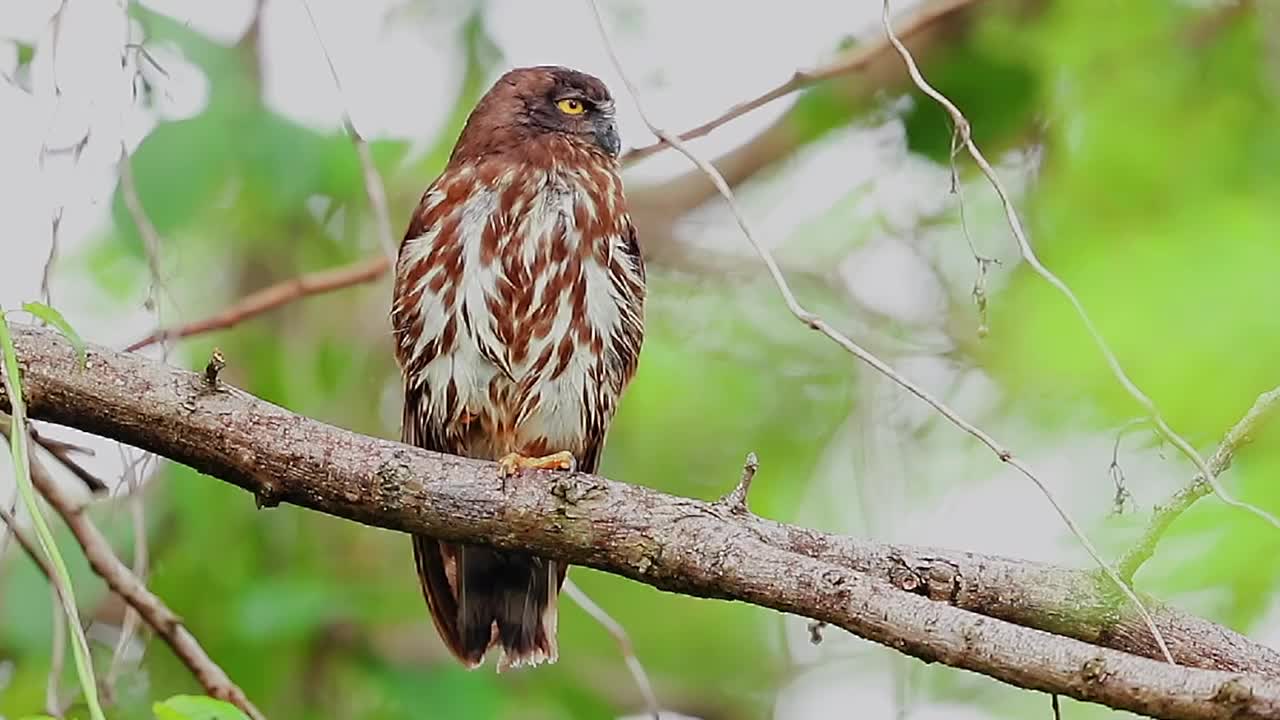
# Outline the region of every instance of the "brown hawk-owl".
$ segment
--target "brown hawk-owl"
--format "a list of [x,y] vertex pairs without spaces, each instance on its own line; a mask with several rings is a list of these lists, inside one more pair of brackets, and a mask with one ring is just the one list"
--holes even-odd
[[[599,79],[564,67],[542,66],[510,70],[497,81],[472,111],[443,173],[428,187],[412,217],[396,261],[392,318],[397,359],[404,377],[403,441],[426,449],[501,462],[505,474],[533,467],[595,471],[621,394],[635,372],[642,341],[645,272],[618,171],[619,140],[611,95]],[[420,582],[436,627],[449,650],[468,667],[478,666],[491,646],[501,647],[499,669],[556,660],[556,600],[567,569],[562,563],[525,554],[413,536],[413,548]]]

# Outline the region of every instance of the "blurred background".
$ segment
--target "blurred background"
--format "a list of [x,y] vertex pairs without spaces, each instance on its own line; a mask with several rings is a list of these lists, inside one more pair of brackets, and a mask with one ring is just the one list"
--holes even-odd
[[[0,304],[47,299],[90,341],[121,348],[157,328],[200,319],[267,285],[382,253],[356,150],[341,128],[344,110],[369,142],[397,239],[479,95],[509,66],[560,63],[601,76],[615,91],[625,146],[652,143],[582,1],[310,0],[315,27],[300,0],[104,2],[71,0],[0,4]],[[1110,559],[1137,538],[1155,505],[1192,478],[1191,464],[1152,436],[1065,301],[1021,262],[998,199],[968,161],[951,166],[948,118],[910,86],[898,58],[885,50],[878,1],[601,0],[614,45],[656,123],[674,131],[696,126],[804,71],[866,54],[859,67],[771,102],[692,144],[719,164],[802,300],[1027,459]],[[1271,2],[950,0],[893,4],[929,79],[959,104],[1011,192],[1038,252],[1077,292],[1127,369],[1177,429],[1206,454],[1260,393],[1280,383],[1280,8]],[[768,518],[880,540],[951,547],[1089,567],[1090,560],[1033,486],[924,405],[792,319],[712,185],[670,150],[627,166],[624,177],[649,269],[648,333],[638,375],[618,413],[601,471],[609,477],[710,500],[732,487],[749,450],[760,456],[752,509]],[[86,465],[114,487],[92,514],[245,692],[272,718],[594,718],[643,716],[645,703],[611,636],[570,600],[561,601],[559,664],[530,673],[462,672],[441,649],[419,593],[406,537],[285,506],[260,512],[241,490],[107,442],[52,427],[45,432],[95,448]],[[1048,698],[897,654],[831,630],[816,647],[803,621],[745,605],[681,597],[579,567],[570,576],[626,628],[664,709],[695,718],[986,718],[1050,716]],[[389,278],[298,301],[231,328],[144,350],[178,365],[201,368],[215,345],[229,358],[225,379],[292,410],[371,435],[398,437],[400,393],[388,330]],[[1280,530],[1209,497],[1184,514],[1139,577],[1139,588],[1275,646],[1280,643]],[[121,633],[123,606],[102,589],[65,531],[60,535],[114,718],[149,718],[151,701],[200,689],[161,641]],[[54,629],[49,587],[12,542],[0,558],[0,715],[17,718],[44,708]],[[1280,514],[1280,426],[1258,436],[1223,480],[1240,498]],[[141,204],[161,241],[149,253],[118,181],[127,151]],[[1108,711],[1064,700],[1064,718],[1102,717]],[[60,697],[80,717],[69,661]],[[14,492],[7,465],[0,469],[0,502]]]

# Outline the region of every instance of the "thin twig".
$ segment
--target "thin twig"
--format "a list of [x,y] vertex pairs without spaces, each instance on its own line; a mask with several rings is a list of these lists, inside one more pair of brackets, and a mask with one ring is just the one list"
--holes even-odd
[[59,244],[59,233],[64,209],[60,207],[55,211],[51,220],[50,248],[42,271],[41,290],[41,295],[45,304],[52,305],[51,284],[52,273],[57,259]]
[[63,706],[59,696],[59,685],[65,662],[65,649],[67,638],[66,616],[62,609],[57,593],[56,585],[50,585],[50,593],[52,597],[52,637],[50,666],[47,679],[45,705],[46,711],[51,717],[59,718],[63,717]]
[[1029,466],[987,433],[966,419],[944,402],[900,373],[878,357],[858,344],[799,303],[771,253],[756,237],[727,182],[714,166],[691,151],[682,141],[654,125],[645,112],[639,100],[639,93],[628,77],[610,41],[595,0],[586,0],[614,66],[634,100],[639,114],[652,133],[663,139],[703,171],[724,198],[743,234],[766,265],[780,294],[791,313],[806,326],[823,334],[854,356],[926,403],[955,425],[983,443],[1003,462],[1009,464],[1034,483],[1067,527],[1092,558],[1140,613],[1165,659],[1171,664],[1175,664],[1166,644],[1147,609],[1134,592],[1106,561],[1048,487]]
[[894,33],[890,20],[890,1],[883,0],[882,21],[887,36],[903,60],[916,87],[938,103],[949,114],[966,150],[992,185],[1000,200],[1023,259],[1033,271],[1062,294],[1070,303],[1108,365],[1112,374],[1126,391],[1143,409],[1161,436],[1178,448],[1197,468],[1217,495],[1224,503],[1250,512],[1280,530],[1280,519],[1262,509],[1234,498],[1219,485],[1205,460],[1188,441],[1171,428],[1151,398],[1144,393],[1128,375],[1116,356],[1095,325],[1079,299],[1066,283],[1044,265],[1030,244],[1009,194],[992,167],[973,141],[968,120],[952,102],[926,81],[910,53]]
[[1135,428],[1147,423],[1147,418],[1135,418],[1128,421],[1117,431],[1113,446],[1113,451],[1108,471],[1113,481],[1115,492],[1113,499],[1113,515],[1119,515],[1123,513],[1126,502],[1131,501],[1133,496],[1127,487],[1125,474],[1119,460],[1119,452],[1123,438]]
[[263,720],[264,716],[247,698],[243,692],[205,652],[195,637],[182,623],[181,619],[157,596],[149,591],[141,580],[116,556],[107,539],[71,497],[56,483],[42,464],[33,459],[31,466],[33,483],[49,504],[62,518],[83,550],[91,568],[106,582],[107,586],[139,614],[156,633],[165,639],[175,654],[188,668],[195,678],[210,696],[229,702],[242,710],[253,720]]
[[141,57],[167,80],[171,80],[172,78],[169,72],[156,59],[143,44],[134,42],[129,42],[124,45],[124,50],[128,51],[131,50]]
[[[1176,492],[1163,504],[1156,507],[1150,522],[1140,539],[1118,562],[1118,571],[1125,580],[1131,582],[1136,571],[1153,555],[1160,540],[1175,520],[1200,498],[1212,492],[1212,485],[1201,472],[1193,478],[1190,483]],[[1256,431],[1280,408],[1280,386],[1260,395],[1246,414],[1227,433],[1207,462],[1210,474],[1215,477],[1229,468],[1237,451],[1251,440]]]
[[[13,510],[7,510],[0,505],[0,520],[7,526],[3,541],[7,542],[8,537],[12,535],[26,554],[49,583],[51,590],[55,595],[52,603],[54,619],[50,674],[46,691],[46,712],[55,717],[61,717],[60,708],[57,704],[57,678],[61,676],[66,638],[65,618],[59,598],[56,596],[58,585],[55,581],[54,571],[38,546],[37,542],[20,529]],[[0,544],[0,556],[2,556],[4,546]]]
[[94,456],[97,452],[92,448],[67,441],[48,437],[41,434],[35,426],[31,426],[27,429],[32,438],[47,451],[56,456],[63,454],[82,454],[88,456]]
[[[356,128],[344,100],[342,104],[343,125],[357,152],[363,174],[366,193],[378,227],[379,239],[385,254],[390,262],[395,263],[398,250],[391,225],[385,188],[374,164],[370,149],[366,141]],[[307,0],[299,0],[307,15],[325,59],[333,81],[340,97],[344,96],[343,87],[330,54],[327,49],[317,23]]]
[[[887,45],[872,43],[848,50],[832,63],[810,70],[797,70],[787,80],[756,97],[733,106],[719,116],[677,135],[680,140],[687,141],[702,137],[738,118],[783,97],[829,79],[859,71],[886,51]],[[974,0],[944,0],[923,6],[909,21],[904,23],[903,35],[908,36],[928,26],[939,18],[978,1]],[[620,158],[623,163],[635,162],[671,146],[666,140],[659,138],[655,143],[629,150]]]
[[150,282],[146,304],[160,316],[160,301],[158,296],[164,289],[160,263],[160,248],[163,243],[159,233],[145,211],[140,199],[132,169],[132,162],[126,146],[122,143],[119,163],[120,183],[126,208],[142,239],[150,274]]
[[391,265],[384,255],[377,255],[341,267],[298,276],[254,292],[213,316],[180,326],[158,330],[127,347],[126,351],[135,351],[168,339],[178,339],[230,327],[246,319],[266,312],[300,298],[373,281],[382,275]]
[[108,489],[107,484],[82,466],[71,455],[77,453],[92,455],[93,450],[45,436],[39,432],[33,425],[28,431],[32,439],[85,484],[90,491],[96,494]]
[[67,0],[60,0],[57,8],[49,20],[51,34],[50,43],[50,59],[49,64],[52,82],[56,96],[61,97],[62,91],[57,72],[58,65],[57,58],[62,31],[63,14],[67,6]]
[[979,322],[976,332],[979,339],[986,338],[989,332],[987,281],[990,265],[999,264],[998,258],[985,256],[980,253],[969,229],[963,185],[960,179],[956,159],[961,149],[958,133],[953,133],[950,155],[950,164],[951,192],[957,196],[958,216],[961,230],[976,265],[976,274],[971,293],[978,315]]
[[11,534],[46,579],[51,579],[54,575],[53,569],[41,551],[36,541],[19,528],[14,511],[6,509],[0,505],[0,519],[6,526]]
[[[154,455],[144,454],[135,462],[129,462],[129,453],[123,444],[117,444],[124,467],[124,479],[126,484],[133,532],[134,556],[132,570],[134,576],[145,586],[148,574],[149,556],[146,531],[144,498],[141,492],[142,480],[148,462]],[[123,658],[138,628],[140,616],[132,606],[127,606],[105,681],[106,687],[114,687],[123,668]]]
[[635,651],[629,636],[624,627],[597,604],[570,579],[566,578],[561,590],[607,631],[616,641],[632,676],[646,703],[647,710],[654,720],[660,720],[660,707],[648,676]]
[[[16,526],[11,522],[6,522],[4,532],[0,534],[0,558],[3,558],[8,546],[9,539],[11,534],[16,532]],[[16,488],[14,494],[7,510],[2,506],[0,506],[0,517],[7,519],[15,515],[20,498]]]

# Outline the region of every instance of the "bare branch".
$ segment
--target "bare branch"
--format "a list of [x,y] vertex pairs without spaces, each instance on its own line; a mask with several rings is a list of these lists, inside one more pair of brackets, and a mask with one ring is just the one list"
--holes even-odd
[[[374,164],[371,152],[366,141],[356,128],[344,102],[343,111],[343,125],[357,152],[362,170],[366,192],[377,224],[380,243],[389,262],[394,263],[396,259],[398,248],[391,225],[385,188]],[[340,96],[344,95],[342,85],[331,56],[328,51],[308,1],[299,0],[305,10],[323,54],[335,86]]]
[[[652,133],[663,139],[705,173],[722,195],[743,234],[766,265],[775,284],[790,312],[806,326],[823,334],[848,352],[929,405],[949,421],[987,446],[1003,462],[1013,467],[1034,483],[1076,539],[1142,615],[1165,659],[1171,664],[1174,660],[1148,611],[1136,594],[1106,561],[1048,487],[1029,466],[987,433],[963,417],[943,401],[912,381],[799,303],[771,253],[756,237],[727,182],[715,167],[695,154],[680,140],[654,125],[645,113],[639,101],[638,91],[628,77],[610,42],[595,0],[586,0],[614,65],[636,103],[639,114]],[[899,42],[894,45],[905,50]]]
[[215,330],[228,328],[244,320],[277,308],[297,299],[373,281],[385,273],[391,264],[385,256],[377,255],[348,265],[295,277],[252,293],[215,315],[187,324],[157,331],[127,347],[127,351],[135,351],[168,339],[179,339]]
[[890,1],[884,0],[882,7],[882,22],[886,35],[903,60],[914,83],[920,90],[938,103],[949,115],[964,147],[990,183],[1000,199],[1010,227],[1023,259],[1031,269],[1067,299],[1107,363],[1111,372],[1128,394],[1143,408],[1160,435],[1180,450],[1197,468],[1218,497],[1226,504],[1248,511],[1280,530],[1280,519],[1260,508],[1240,501],[1227,493],[1218,483],[1210,467],[1193,446],[1167,423],[1152,399],[1143,392],[1129,376],[1085,309],[1083,304],[1067,284],[1043,264],[1030,244],[1009,194],[988,161],[973,141],[968,120],[954,104],[926,81],[911,54],[894,32],[890,19]]
[[645,702],[648,713],[656,720],[661,720],[660,707],[647,673],[639,660],[629,636],[624,627],[595,602],[570,579],[566,579],[561,589],[567,595],[608,632],[617,643],[627,666]]
[[79,506],[49,474],[42,464],[33,459],[31,466],[33,483],[49,504],[62,518],[82,548],[93,571],[101,577],[110,589],[126,601],[171,648],[209,695],[233,704],[254,720],[265,718],[225,673],[204,651],[197,640],[160,598],[149,591],[142,582],[114,553],[110,544]]
[[[80,365],[73,345],[50,329],[14,327],[30,413],[38,419],[71,425],[165,456],[239,485],[269,505],[286,502],[392,530],[525,552],[618,574],[667,590],[705,597],[735,599],[828,623],[916,657],[974,671],[1020,687],[1059,694],[1163,718],[1262,718],[1280,716],[1280,665],[1276,653],[1202,620],[1199,629],[1219,638],[1201,659],[1217,667],[1255,666],[1249,672],[1226,672],[1171,665],[964,610],[933,598],[933,573],[960,575],[949,594],[960,599],[974,589],[1008,614],[1049,628],[1062,626],[1068,617],[1087,623],[1100,644],[1151,642],[1141,622],[1120,635],[1098,629],[1125,607],[1107,599],[1115,590],[1091,573],[1081,573],[1082,585],[1066,590],[1061,583],[1075,573],[1039,564],[922,548],[914,560],[892,555],[902,549],[828,535],[729,511],[720,506],[580,473],[532,471],[504,483],[496,463],[444,455],[357,434],[294,414],[224,384],[219,393],[206,392],[201,375],[91,344],[87,370]],[[1055,610],[1035,613],[1018,602],[1048,585],[1059,596]],[[1180,614],[1149,601],[1164,621]],[[874,574],[858,568],[860,561],[876,566]],[[1028,578],[1027,572],[1041,573],[1041,583]],[[1087,605],[1085,618],[1074,614]]]
[[[1150,523],[1139,540],[1118,562],[1118,569],[1122,576],[1130,581],[1139,568],[1152,557],[1161,538],[1176,519],[1200,498],[1212,492],[1212,486],[1203,473],[1196,475],[1189,484],[1179,490],[1163,504],[1156,507]],[[1208,461],[1207,465],[1211,476],[1216,477],[1229,468],[1237,451],[1251,440],[1253,435],[1270,417],[1280,405],[1280,386],[1260,395],[1246,415],[1229,430]]]

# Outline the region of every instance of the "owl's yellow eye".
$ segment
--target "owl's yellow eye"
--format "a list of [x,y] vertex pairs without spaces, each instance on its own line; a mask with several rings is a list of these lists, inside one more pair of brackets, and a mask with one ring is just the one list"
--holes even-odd
[[570,115],[575,115],[582,114],[585,109],[584,105],[580,100],[573,98],[567,98],[559,101],[556,104],[559,110],[565,114]]

